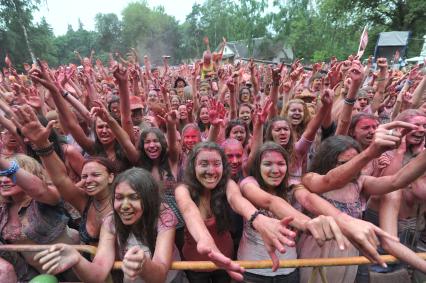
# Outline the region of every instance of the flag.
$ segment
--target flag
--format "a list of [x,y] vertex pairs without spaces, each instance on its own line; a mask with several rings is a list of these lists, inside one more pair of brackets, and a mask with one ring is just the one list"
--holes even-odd
[[363,54],[368,43],[368,37],[367,26],[365,26],[360,39],[360,42],[357,54],[358,58],[361,58]]

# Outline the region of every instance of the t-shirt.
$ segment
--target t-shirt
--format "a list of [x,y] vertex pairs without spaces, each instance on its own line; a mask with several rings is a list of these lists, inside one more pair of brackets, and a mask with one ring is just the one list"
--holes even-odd
[[[270,257],[266,249],[265,245],[261,236],[256,230],[252,229],[247,221],[244,221],[244,228],[242,237],[240,243],[237,256],[238,260],[269,260]],[[258,274],[264,276],[269,276],[284,275],[289,274],[295,270],[295,268],[279,268],[275,273],[270,269],[253,269],[247,270],[251,273]],[[276,255],[280,260],[289,259],[296,259],[297,257],[296,247],[285,246],[286,251],[283,255],[279,251],[275,251]],[[248,183],[252,183],[259,186],[258,182],[254,178],[250,176],[241,181],[240,186]],[[265,215],[272,218],[277,218],[273,213],[267,210],[262,210]]]

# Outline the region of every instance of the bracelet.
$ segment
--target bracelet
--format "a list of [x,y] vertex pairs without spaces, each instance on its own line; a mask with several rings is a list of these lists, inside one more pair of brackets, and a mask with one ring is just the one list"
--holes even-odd
[[265,212],[261,210],[258,210],[252,214],[248,222],[248,223],[253,230],[256,230],[253,225],[253,222],[259,214],[265,215]]
[[65,91],[67,92],[62,93],[62,97],[66,98],[69,94],[69,92]]
[[16,184],[16,174],[17,172],[20,168],[18,163],[14,160],[11,163],[10,167],[8,169],[2,170],[0,172],[0,176],[4,176],[11,177],[13,183]]
[[385,81],[387,79],[384,77],[380,78],[377,78],[376,81],[379,82]]
[[413,83],[412,81],[407,79],[406,82],[410,87]]
[[54,150],[53,143],[50,143],[47,147],[43,148],[33,148],[34,152],[39,156],[47,156],[51,154]]
[[356,99],[344,98],[344,103],[348,105],[354,105],[357,100]]

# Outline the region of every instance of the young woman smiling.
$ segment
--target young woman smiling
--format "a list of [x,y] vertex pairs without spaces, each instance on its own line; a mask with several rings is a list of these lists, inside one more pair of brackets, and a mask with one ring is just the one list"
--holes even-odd
[[23,135],[28,138],[35,147],[52,181],[65,201],[69,202],[73,207],[77,209],[82,216],[80,227],[80,238],[82,242],[88,244],[97,242],[103,218],[112,210],[111,203],[109,202],[110,196],[109,186],[112,182],[114,178],[114,167],[108,159],[100,157],[89,158],[84,163],[81,176],[81,181],[75,184],[67,174],[65,165],[54,151],[52,145],[47,138],[53,125],[53,121],[49,122],[47,128],[43,127],[30,107],[26,106],[22,106],[16,112],[20,123],[19,127]]
[[118,175],[113,185],[113,193],[112,200],[114,212],[107,217],[102,225],[97,253],[92,262],[85,259],[71,246],[60,244],[54,246],[36,255],[35,259],[42,264],[45,271],[55,274],[71,268],[83,282],[105,282],[113,266],[115,260],[123,260],[122,270],[125,278],[114,278],[114,282],[135,282],[139,283],[146,282],[179,282],[179,272],[169,270],[172,260],[178,258],[174,245],[175,227],[177,223],[177,219],[167,206],[162,205],[158,185],[149,172],[139,168],[132,168]]
[[[184,183],[176,188],[176,199],[180,210],[187,224],[185,230],[185,242],[183,248],[183,255],[186,260],[212,260],[220,267],[226,270],[231,277],[237,280],[242,280],[243,269],[229,260],[233,255],[233,244],[230,232],[230,207],[243,216],[244,220],[250,221],[255,228],[261,235],[265,242],[265,247],[270,253],[274,262],[274,268],[278,266],[278,258],[273,256],[275,249],[284,252],[284,245],[294,245],[293,239],[295,234],[284,227],[291,219],[278,220],[267,217],[256,212],[256,208],[242,196],[236,183],[230,179],[230,169],[223,151],[216,143],[206,142],[196,145],[189,156]],[[187,272],[190,282],[208,282],[205,280],[212,280],[209,282],[229,282],[229,278],[224,271],[219,270],[211,272]],[[272,234],[277,241],[272,240]]]

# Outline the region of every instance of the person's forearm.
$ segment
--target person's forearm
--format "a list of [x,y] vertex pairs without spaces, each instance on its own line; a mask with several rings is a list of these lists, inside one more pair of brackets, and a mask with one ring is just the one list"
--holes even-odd
[[287,216],[293,217],[294,220],[290,223],[291,226],[301,231],[305,231],[306,229],[306,224],[310,219],[309,217],[297,210],[291,205],[286,201],[280,197],[274,196],[272,200],[268,209],[279,218],[289,217]]
[[236,91],[234,90],[230,90],[230,114],[231,120],[236,119],[238,115],[237,110],[236,93]]
[[135,141],[135,139],[133,129],[133,123],[131,119],[130,102],[129,95],[128,84],[126,81],[125,83],[119,82],[119,86],[120,106],[121,122],[121,126],[133,142]]
[[140,278],[144,280],[144,282],[161,283],[165,282],[167,275],[168,270],[167,269],[162,263],[159,263],[154,261],[149,258],[148,257],[145,263],[144,263],[142,271],[140,274]]
[[278,105],[278,85],[274,83],[271,89],[271,93],[270,97],[272,102],[272,106],[270,109],[269,118],[271,119],[278,115]]
[[110,117],[107,122],[109,126],[114,134],[118,142],[121,146],[125,154],[128,159],[132,164],[137,165],[139,161],[140,155],[140,153],[125,130],[122,128],[114,118]]
[[208,141],[213,142],[217,142],[220,133],[221,127],[221,125],[219,124],[211,124],[211,125],[209,129],[208,137]]
[[[57,203],[59,199],[59,196],[50,194],[46,184],[38,177],[30,173],[23,169],[19,169],[14,176],[16,179],[16,183],[23,191],[36,200],[43,201],[53,205]],[[11,167],[11,162],[8,161],[0,157],[0,170],[5,170]]]
[[326,114],[330,110],[330,106],[328,105],[322,105],[318,112],[317,113],[310,121],[307,126],[307,127],[303,133],[304,138],[309,141],[313,141],[318,130],[321,125],[324,118]]
[[70,94],[69,94],[65,96],[65,100],[72,105],[73,108],[77,110],[77,111],[84,119],[88,125],[91,125],[93,121],[92,120],[90,113],[84,105],[76,98]]
[[325,175],[320,175],[313,173],[309,173],[302,177],[302,184],[308,188],[311,191],[315,193],[322,193],[333,190],[338,189],[349,183],[374,157],[370,152],[368,148],[357,155],[349,161],[331,170]]
[[93,283],[105,282],[109,274],[110,270],[107,270],[102,262],[96,263],[98,262],[91,262],[86,259],[81,255],[78,263],[71,268],[74,272],[82,282]]
[[380,197],[379,218],[380,228],[394,236],[398,236],[398,217],[401,204],[402,192],[401,190],[398,190],[387,194]]
[[[422,151],[414,160],[412,160],[405,166],[394,175],[389,184],[393,187],[393,190],[404,188],[414,181],[426,172],[426,151]],[[385,178],[387,177],[382,177]]]
[[168,147],[168,154],[169,158],[173,163],[177,163],[179,158],[179,149],[177,139],[177,129],[175,124],[167,121],[166,124],[167,133]]
[[417,108],[421,106],[422,99],[425,94],[426,90],[426,75],[424,75],[422,80],[416,88],[414,92],[413,93],[413,97],[412,102],[413,100],[412,106],[413,108]]
[[[350,87],[346,96],[344,99],[344,103],[341,112],[339,116],[337,127],[335,135],[347,135],[349,128],[351,120],[353,107],[355,102],[356,102],[356,98],[357,92],[359,87],[351,86],[353,87]],[[341,87],[344,88],[344,86]]]
[[251,144],[250,154],[249,155],[246,163],[244,166],[243,170],[246,177],[249,173],[249,169],[251,168],[258,150],[262,145],[263,143],[263,123],[257,122],[254,125],[253,131],[253,135],[251,139],[252,143]]

